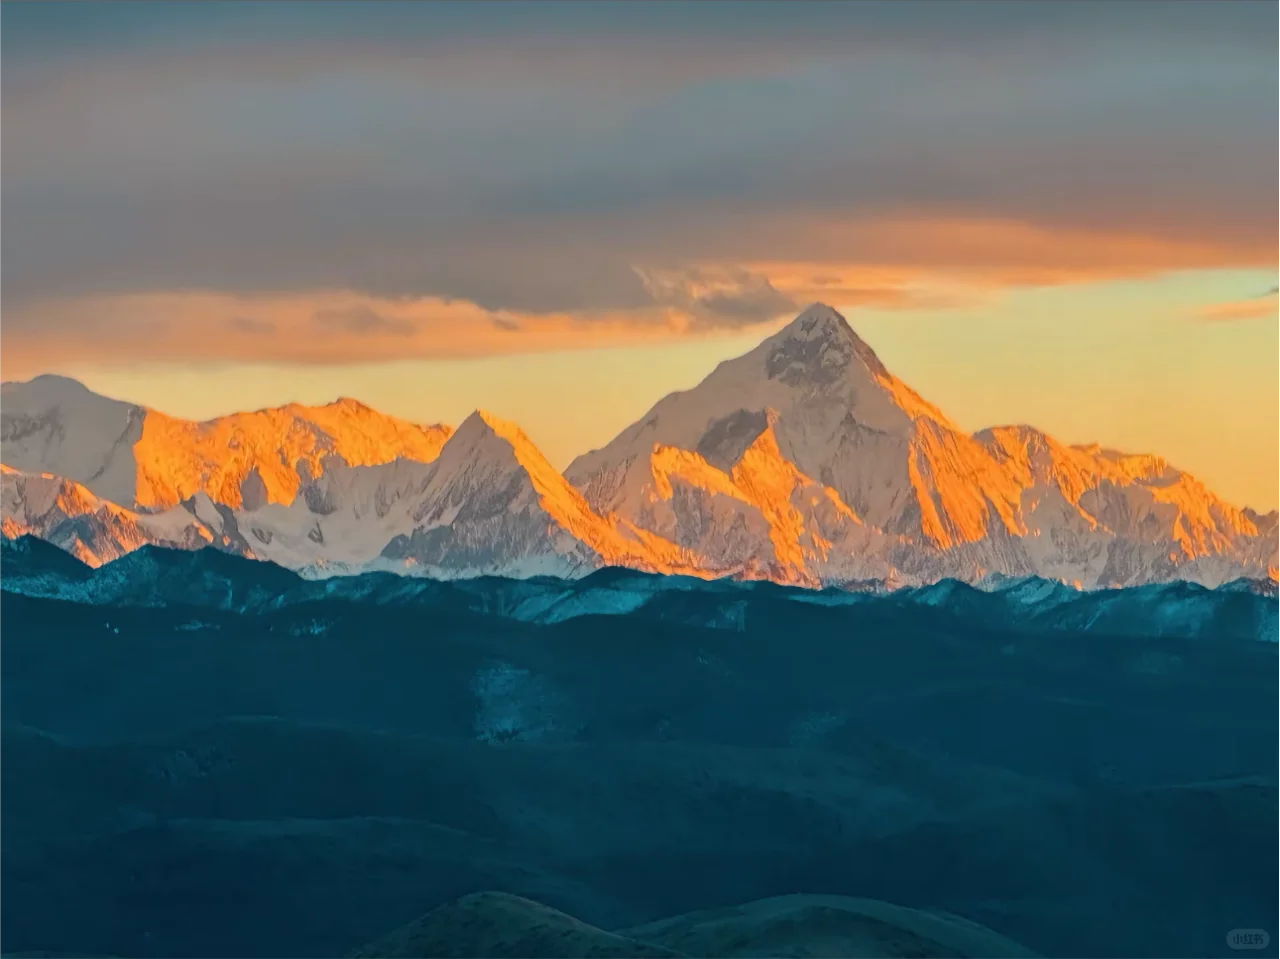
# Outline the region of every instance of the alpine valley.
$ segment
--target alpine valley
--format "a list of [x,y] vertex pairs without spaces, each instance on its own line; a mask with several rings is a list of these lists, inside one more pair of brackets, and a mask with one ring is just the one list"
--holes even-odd
[[4,537],[39,537],[98,567],[144,546],[220,550],[281,565],[311,578],[376,570],[449,579],[483,576],[578,578],[606,566],[699,577],[767,580],[796,587],[921,586],[950,578],[978,585],[1032,576],[1090,589],[1185,580],[1213,588],[1238,580],[1277,577],[1277,514],[1237,508],[1159,457],[1065,444],[1028,425],[999,426],[968,434],[889,371],[835,310],[817,303],[749,353],[721,364],[694,389],[668,395],[606,446],[581,455],[561,475],[516,425],[477,410],[458,426],[410,424],[346,398],[320,408],[291,405],[196,423],[93,393],[76,381],[52,375],[3,385],[0,407]]

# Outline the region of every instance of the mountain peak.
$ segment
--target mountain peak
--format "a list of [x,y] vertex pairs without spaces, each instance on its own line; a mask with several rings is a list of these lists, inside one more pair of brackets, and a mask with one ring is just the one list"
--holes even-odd
[[874,378],[889,378],[889,374],[872,349],[854,331],[843,316],[833,308],[821,303],[815,303],[803,311],[790,323],[767,341],[771,347],[766,367],[769,377],[787,382],[830,382],[840,379],[851,363],[858,360]]
[[529,440],[515,423],[503,419],[484,409],[477,409],[469,416],[459,428],[460,433],[469,423],[472,430],[482,429],[499,437],[514,445],[519,444],[528,444]]
[[80,401],[87,397],[97,398],[110,402],[117,402],[95,393],[77,379],[56,374],[40,374],[27,381],[7,381],[0,385],[11,402],[20,395],[28,400],[37,400],[41,403],[55,403],[61,400]]
[[371,407],[357,399],[345,396],[342,396],[326,405],[331,408],[336,408],[349,409],[359,411],[373,411]]
[[[524,432],[516,424],[498,417],[485,409],[477,409],[467,417],[453,434],[447,446],[452,445],[458,449],[474,449],[483,447],[495,450],[509,448],[522,467],[540,472],[546,462],[542,454]],[[495,445],[491,442],[495,438],[502,443]]]
[[78,380],[58,374],[47,373],[38,375],[32,378],[28,383],[41,383],[50,386],[57,386],[62,388],[84,392],[89,392],[88,388]]
[[815,339],[836,336],[856,337],[848,322],[837,310],[823,303],[814,303],[804,310],[784,328],[783,332],[788,334],[790,339]]

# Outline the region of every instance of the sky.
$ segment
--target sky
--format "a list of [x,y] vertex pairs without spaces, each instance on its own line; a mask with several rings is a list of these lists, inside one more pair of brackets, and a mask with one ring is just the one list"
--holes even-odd
[[189,417],[348,395],[408,419],[457,423],[476,406],[518,421],[557,466],[606,441],[670,390],[692,386],[720,360],[744,352],[811,301],[836,305],[893,371],[966,428],[1028,421],[1062,439],[1161,454],[1239,505],[1277,506],[1280,365],[1277,361],[1277,5],[1268,2],[632,3],[372,3],[5,3],[0,9],[0,204],[0,371],[7,380],[58,371],[101,391]]

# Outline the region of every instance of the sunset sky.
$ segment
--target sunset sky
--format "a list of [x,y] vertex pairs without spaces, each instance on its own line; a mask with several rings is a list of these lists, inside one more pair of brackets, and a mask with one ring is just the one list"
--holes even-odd
[[411,420],[457,422],[478,405],[520,423],[557,466],[606,441],[668,391],[693,385],[721,359],[743,352],[815,299],[838,307],[893,371],[967,428],[1028,421],[1063,439],[1162,454],[1238,504],[1274,509],[1278,496],[1277,171],[1276,3],[1142,3],[449,3],[19,4],[0,7],[3,203],[0,363],[5,380],[58,371],[105,392],[189,417],[348,395]]

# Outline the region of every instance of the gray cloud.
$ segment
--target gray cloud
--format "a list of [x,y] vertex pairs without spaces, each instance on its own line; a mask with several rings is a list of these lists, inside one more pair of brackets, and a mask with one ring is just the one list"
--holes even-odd
[[276,333],[277,329],[274,323],[269,321],[247,316],[233,316],[227,322],[227,326],[234,331],[256,336],[268,336]]
[[407,321],[385,317],[365,305],[348,308],[317,309],[313,314],[313,324],[323,330],[368,335],[412,336],[415,331],[414,325]]
[[708,314],[735,323],[749,324],[762,322],[796,308],[797,304],[794,300],[769,286],[768,289],[725,293],[712,293],[698,298],[697,305]]
[[654,304],[664,307],[674,307],[689,316],[698,327],[734,327],[764,322],[797,309],[799,304],[791,297],[776,289],[767,276],[738,267],[700,268],[685,267],[673,269],[643,270],[637,272]]
[[[941,258],[853,226],[892,216],[1010,219],[1053,230],[1092,230],[1228,248],[1273,248],[1276,181],[1275,7],[1268,4],[745,4],[333,5],[308,9],[279,5],[20,5],[6,8],[3,50],[5,129],[1,194],[6,220],[0,246],[5,307],[43,296],[181,289],[252,291],[347,289],[390,297],[429,295],[467,299],[490,311],[541,312],[633,309],[660,303],[632,267],[678,261]],[[709,322],[745,322],[787,299],[774,289],[706,292],[687,306]],[[852,226],[815,231],[811,219]]]
[[1145,0],[1116,0],[1086,7],[1070,2],[1009,5],[1001,0],[940,4],[919,0],[800,5],[786,0],[765,0],[732,6],[691,2],[639,4],[625,0],[604,0],[585,6],[576,0],[544,0],[538,4],[446,2],[409,5],[386,1],[334,2],[302,13],[291,3],[178,5],[174,4],[67,2],[59,4],[14,4],[5,16],[4,60],[23,65],[59,57],[83,59],[112,55],[135,58],[149,54],[194,53],[209,47],[275,51],[283,45],[314,46],[340,41],[345,50],[438,52],[481,45],[520,48],[561,40],[620,45],[638,37],[650,45],[690,43],[706,48],[751,40],[767,45],[871,48],[918,49],[977,48],[1022,43],[1042,50],[1108,42],[1113,36],[1130,43],[1144,40],[1158,47],[1215,45],[1274,50],[1267,32],[1276,25],[1275,7],[1265,3],[1224,5],[1214,0],[1181,3],[1154,11]]

